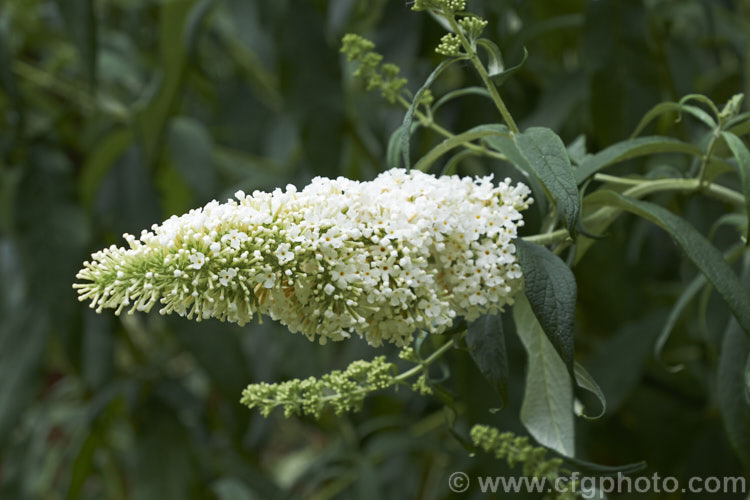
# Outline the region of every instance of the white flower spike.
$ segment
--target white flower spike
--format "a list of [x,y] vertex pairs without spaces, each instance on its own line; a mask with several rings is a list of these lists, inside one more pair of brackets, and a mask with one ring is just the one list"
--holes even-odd
[[495,186],[490,178],[435,177],[421,172],[393,169],[368,182],[317,177],[301,191],[290,185],[285,191],[237,193],[237,199],[221,204],[215,201],[142,232],[140,239],[125,234],[129,248],[110,247],[94,254],[77,276],[79,300],[90,300],[92,309],[114,308],[117,315],[124,309],[147,311],[160,302],[162,315],[173,312],[199,320],[212,317],[245,325],[256,314],[268,316],[313,340],[341,340],[356,332],[374,346],[386,341],[407,345],[417,329],[437,333],[447,330],[458,315],[471,320],[486,312],[495,313],[511,302],[522,281],[513,243],[523,219],[520,212],[532,204],[529,188],[522,184],[511,186],[509,178]]

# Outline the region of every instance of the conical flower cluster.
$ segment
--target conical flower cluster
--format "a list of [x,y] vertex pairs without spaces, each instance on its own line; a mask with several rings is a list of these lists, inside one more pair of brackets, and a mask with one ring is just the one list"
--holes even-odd
[[389,341],[401,345],[409,343],[416,329],[439,333],[449,327],[457,315],[471,320],[486,312],[496,312],[509,303],[520,285],[521,271],[515,257],[514,240],[523,221],[520,212],[532,202],[529,189],[523,184],[512,186],[509,178],[495,186],[490,178],[435,177],[421,172],[393,169],[368,182],[317,177],[300,192],[292,185],[271,192],[236,193],[236,199],[223,204],[215,201],[142,232],[140,238],[125,234],[129,248],[110,247],[94,254],[77,276],[79,300],[90,300],[92,309],[114,308],[117,315],[125,308],[147,312],[159,303],[161,314],[175,313],[199,320],[210,317],[245,324],[256,314],[268,316],[311,339],[340,340],[357,333],[374,346]]

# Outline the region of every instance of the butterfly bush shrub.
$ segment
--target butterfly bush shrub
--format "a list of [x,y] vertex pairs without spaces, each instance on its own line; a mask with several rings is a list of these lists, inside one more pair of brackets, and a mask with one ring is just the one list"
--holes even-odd
[[[308,414],[318,418],[330,406],[337,414],[360,409],[369,392],[404,384],[420,394],[432,394],[452,410],[452,431],[460,406],[429,367],[455,348],[465,350],[502,399],[507,395],[508,363],[500,316],[512,309],[516,332],[528,355],[526,383],[520,414],[521,422],[539,445],[477,422],[462,442],[471,450],[481,449],[513,463],[522,463],[529,474],[553,479],[569,472],[561,458],[545,459],[548,449],[569,460],[575,456],[575,416],[593,416],[578,400],[582,390],[594,394],[604,414],[606,396],[583,367],[575,362],[573,337],[577,289],[571,268],[622,213],[631,212],[666,230],[700,272],[696,287],[710,286],[724,299],[743,335],[750,333],[750,299],[731,264],[746,252],[750,154],[742,136],[750,132],[750,114],[742,112],[741,93],[721,107],[700,94],[658,105],[644,117],[633,136],[592,155],[579,143],[567,147],[553,130],[539,126],[520,130],[500,94],[500,84],[519,68],[504,68],[498,46],[482,35],[488,22],[467,10],[462,0],[416,0],[414,11],[427,11],[449,30],[435,45],[443,59],[419,89],[412,92],[396,65],[384,61],[372,42],[354,33],[342,37],[342,52],[367,90],[379,90],[387,102],[405,107],[403,123],[393,133],[383,165],[389,168],[369,182],[318,177],[306,185],[249,194],[240,191],[224,204],[216,201],[143,231],[139,237],[125,234],[128,247],[113,246],[95,253],[78,274],[75,289],[97,311],[174,313],[199,321],[211,318],[243,324],[266,316],[319,343],[361,337],[374,348],[390,342],[401,348],[399,364],[380,355],[317,378],[252,384],[242,393],[242,403],[267,415],[280,406],[287,416]],[[722,219],[736,228],[735,244],[724,253],[683,218],[646,198],[660,192],[713,197],[734,217]],[[435,119],[436,108],[470,93],[486,98],[500,120],[455,133],[441,126]],[[628,159],[666,153],[691,156],[690,168],[678,175],[658,174],[615,176],[602,171]],[[692,116],[706,128],[706,137],[697,145],[662,136],[637,137],[652,121],[671,112]],[[742,445],[749,436],[743,417],[748,406],[747,394],[722,395],[720,404],[728,433],[742,459],[750,460]],[[435,96],[430,86],[454,62],[472,68],[484,85]],[[449,175],[468,156],[513,166],[519,180]],[[443,139],[412,166],[410,139],[420,127]],[[534,187],[542,221],[539,227],[525,228],[523,214],[533,204],[529,185]],[[750,355],[745,351],[722,369],[735,379],[750,365]],[[726,172],[740,180],[739,189],[715,181]],[[431,352],[423,352],[427,336],[436,339]],[[558,496],[574,497],[575,482]],[[684,307],[683,300],[674,308],[671,325]],[[663,345],[671,327],[667,325],[658,346]],[[745,409],[737,410],[736,395]]]

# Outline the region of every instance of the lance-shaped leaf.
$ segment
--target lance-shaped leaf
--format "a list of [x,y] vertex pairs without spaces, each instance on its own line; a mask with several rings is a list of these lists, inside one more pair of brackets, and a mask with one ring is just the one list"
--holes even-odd
[[663,114],[671,112],[678,112],[678,122],[681,118],[683,112],[690,114],[712,129],[716,127],[716,122],[709,114],[699,107],[676,102],[664,102],[655,106],[642,118],[631,137],[635,137],[653,120]]
[[725,334],[720,356],[717,376],[718,390],[718,400],[724,423],[730,442],[738,455],[746,467],[750,467],[750,403],[747,398],[748,382],[747,368],[750,361],[750,340],[742,334],[741,330],[735,320],[731,322]]
[[555,203],[565,226],[571,234],[575,233],[580,207],[580,201],[574,173],[567,151],[563,142],[552,130],[540,127],[532,127],[522,133],[492,136],[484,139],[490,146],[506,155],[510,161],[521,169],[539,180]]
[[[745,198],[745,203],[746,213],[750,215],[750,152],[747,147],[740,138],[733,134],[728,132],[721,132],[723,137],[738,163],[740,177],[743,194]],[[749,224],[746,234],[748,241],[750,241],[750,226]]]
[[544,332],[568,369],[569,373],[573,374],[574,349],[573,326],[577,289],[574,275],[564,262],[545,247],[519,239],[516,242],[517,256],[524,275],[524,289],[530,305]]
[[410,159],[410,143],[413,118],[419,104],[426,90],[428,90],[439,74],[452,64],[461,59],[453,58],[441,62],[428,77],[422,86],[415,95],[409,108],[405,114],[401,127],[400,142],[401,140],[401,151],[405,168],[409,170],[411,166]]
[[685,153],[700,157],[702,153],[700,148],[694,145],[680,141],[674,138],[657,136],[649,136],[631,139],[614,144],[585,160],[575,171],[576,181],[581,184],[594,174],[611,165],[630,159],[642,156],[664,153]]
[[688,222],[667,210],[650,202],[638,200],[607,190],[602,190],[592,195],[591,200],[595,203],[600,202],[623,209],[646,219],[656,224],[668,232],[674,241],[679,245],[686,255],[699,269],[726,303],[745,332],[750,336],[750,297],[729,265],[718,250]]
[[522,296],[514,305],[513,311],[517,332],[528,356],[528,364],[525,390],[520,414],[522,422],[532,436],[541,444],[569,457],[574,456],[574,434],[573,389],[572,382],[566,367],[545,335],[527,300]]
[[482,374],[499,394],[504,404],[507,398],[508,376],[508,363],[504,333],[500,316],[487,314],[468,324],[466,340],[470,355]]

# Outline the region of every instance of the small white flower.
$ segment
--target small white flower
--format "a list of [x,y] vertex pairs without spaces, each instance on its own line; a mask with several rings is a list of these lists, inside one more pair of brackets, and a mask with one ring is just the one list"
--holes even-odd
[[232,248],[238,249],[242,243],[248,239],[248,235],[241,231],[235,229],[231,229],[229,233],[224,235],[221,240],[228,243]]
[[256,280],[261,283],[264,288],[273,288],[276,280],[276,276],[271,267],[265,266],[261,273],[257,276]]
[[237,270],[234,268],[230,268],[228,269],[222,270],[218,272],[219,277],[219,281],[222,286],[228,286],[231,281],[237,274]]
[[277,248],[275,252],[275,256],[277,257],[279,264],[284,264],[294,259],[294,252],[291,251],[291,245],[288,243],[281,243]]
[[197,270],[202,268],[206,261],[207,260],[204,254],[200,252],[196,253],[191,255],[190,254],[189,259],[191,263],[190,267]]

